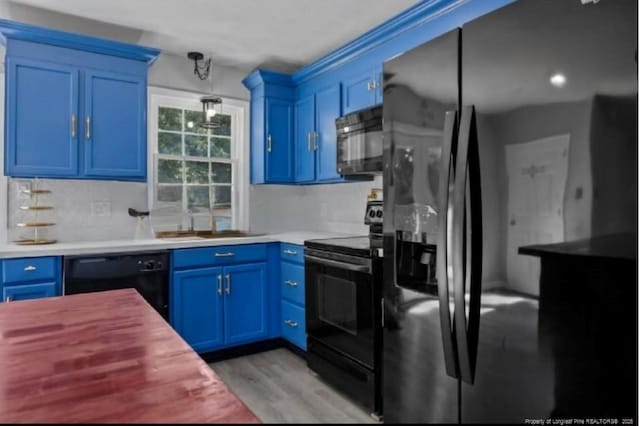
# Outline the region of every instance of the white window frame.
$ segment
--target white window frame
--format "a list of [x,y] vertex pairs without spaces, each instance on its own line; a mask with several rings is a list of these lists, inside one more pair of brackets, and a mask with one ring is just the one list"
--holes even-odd
[[[231,158],[218,161],[232,164],[232,190],[231,194],[232,212],[232,220],[231,229],[249,231],[249,126],[248,113],[249,105],[248,101],[222,97],[223,114],[231,115]],[[156,176],[156,159],[158,152],[158,111],[160,106],[174,107],[183,109],[202,110],[200,99],[205,94],[148,86],[148,113],[147,126],[148,154],[147,161],[148,191],[148,205],[150,210],[154,208],[155,200]]]

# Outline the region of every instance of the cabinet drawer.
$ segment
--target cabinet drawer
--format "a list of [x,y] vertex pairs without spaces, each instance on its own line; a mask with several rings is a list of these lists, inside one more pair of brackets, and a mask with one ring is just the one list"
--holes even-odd
[[57,280],[57,257],[42,257],[40,258],[30,258],[12,259],[2,261],[2,280],[4,284],[23,282],[28,282],[38,280]]
[[305,310],[302,308],[285,301],[282,301],[282,337],[304,350],[306,350],[307,345],[306,338],[306,331]]
[[291,262],[296,262],[300,264],[304,264],[304,247],[300,245],[285,243],[281,243],[280,247],[281,251],[281,259]]
[[305,283],[304,266],[290,263],[288,262],[281,262],[281,293],[283,298],[303,306],[305,305]]
[[244,245],[222,246],[173,250],[173,264],[174,268],[196,267],[218,265],[237,263],[245,263],[265,260],[267,256],[266,244],[256,244],[252,245]]
[[56,296],[58,292],[56,287],[58,287],[56,282],[44,282],[46,283],[29,284],[4,287],[2,291],[2,300],[5,302],[13,302],[23,300],[29,300]]

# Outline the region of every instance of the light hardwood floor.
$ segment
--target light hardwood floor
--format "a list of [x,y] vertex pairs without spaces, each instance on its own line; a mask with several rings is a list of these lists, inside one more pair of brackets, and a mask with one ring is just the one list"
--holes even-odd
[[241,357],[208,364],[239,398],[265,423],[376,423],[365,410],[354,404],[311,372],[303,359],[284,348]]

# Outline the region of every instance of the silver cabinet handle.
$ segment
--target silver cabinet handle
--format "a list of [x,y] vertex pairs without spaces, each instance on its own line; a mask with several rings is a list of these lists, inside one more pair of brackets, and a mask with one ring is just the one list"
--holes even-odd
[[291,255],[296,255],[297,253],[298,252],[293,250],[287,249],[283,251],[284,254]]
[[235,253],[231,252],[227,252],[225,253],[215,253],[214,257],[230,257],[235,256]]
[[222,296],[222,292],[223,292],[222,288],[223,284],[222,281],[223,279],[222,274],[220,274],[217,276],[218,282],[217,292],[219,296]]
[[30,272],[28,271],[35,271],[37,268],[36,267],[32,265],[25,266],[24,271]]
[[290,320],[288,319],[284,321],[284,323],[292,328],[296,328],[298,325],[298,323],[292,320]]
[[227,295],[230,295],[231,293],[231,283],[230,274],[227,273],[225,276],[226,282],[227,283],[225,291]]
[[272,151],[272,139],[270,133],[267,137],[267,151],[270,152]]
[[71,137],[74,138],[76,137],[77,133],[77,119],[75,114],[72,114],[71,119]]
[[289,286],[293,287],[297,287],[298,286],[297,282],[289,280],[285,280],[284,283]]
[[313,149],[315,152],[318,148],[318,139],[319,135],[317,132],[313,132]]
[[378,82],[377,80],[373,80],[371,83],[371,90],[374,90],[378,88]]
[[310,132],[309,131],[307,135],[308,143],[308,151],[311,151],[312,150],[311,143],[311,138],[312,133]]
[[86,135],[85,133],[86,139],[90,139],[91,137],[91,120],[90,116],[87,116],[86,119]]
[[372,82],[370,81],[368,82],[367,83],[367,90],[370,91],[372,90]]
[[11,296],[7,296],[5,300],[5,302],[12,302],[13,300]]

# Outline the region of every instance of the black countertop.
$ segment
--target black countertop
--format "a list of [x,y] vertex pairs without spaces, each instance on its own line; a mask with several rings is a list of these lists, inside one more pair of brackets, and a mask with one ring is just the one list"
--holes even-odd
[[519,247],[518,253],[521,254],[536,256],[579,256],[587,258],[619,259],[636,261],[638,249],[637,240],[637,233],[626,233],[622,234],[614,234],[567,242],[550,244],[525,246]]

